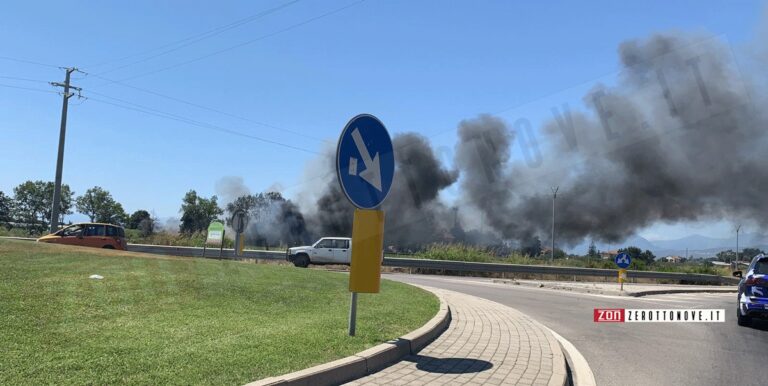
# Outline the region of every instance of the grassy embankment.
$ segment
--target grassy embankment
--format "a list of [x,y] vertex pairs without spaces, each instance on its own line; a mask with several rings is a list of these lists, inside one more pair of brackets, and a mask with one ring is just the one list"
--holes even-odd
[[[308,367],[352,354],[420,327],[436,313],[439,303],[434,296],[417,288],[385,280],[380,294],[361,294],[359,298],[357,337],[346,336],[349,299],[346,276],[338,273],[301,269],[286,266],[146,255],[135,253],[0,240],[0,367],[0,384],[239,384]],[[92,273],[104,276],[103,280],[88,279]]]

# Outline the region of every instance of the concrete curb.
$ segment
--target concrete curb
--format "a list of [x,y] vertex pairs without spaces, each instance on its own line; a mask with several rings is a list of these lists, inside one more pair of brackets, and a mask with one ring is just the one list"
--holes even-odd
[[279,376],[267,378],[249,383],[245,386],[300,385],[336,385],[351,381],[376,372],[396,362],[409,355],[417,353],[445,331],[451,322],[451,311],[442,295],[429,291],[439,298],[440,304],[437,314],[423,326],[395,340],[378,345],[348,357],[295,372]]
[[594,375],[587,361],[575,346],[569,341],[551,329],[547,328],[554,336],[558,341],[563,353],[565,354],[567,364],[570,369],[571,376],[570,383],[566,379],[566,384],[570,384],[574,386],[596,386]]
[[562,291],[603,295],[621,296],[640,297],[650,295],[670,294],[681,293],[736,293],[738,290],[736,286],[724,288],[716,286],[704,289],[700,288],[684,289],[686,288],[639,291],[626,290],[624,291],[602,289],[598,288],[570,287],[557,284],[553,285],[544,281],[538,282],[533,282],[515,281],[504,279],[492,279],[493,283],[539,288],[558,291]]

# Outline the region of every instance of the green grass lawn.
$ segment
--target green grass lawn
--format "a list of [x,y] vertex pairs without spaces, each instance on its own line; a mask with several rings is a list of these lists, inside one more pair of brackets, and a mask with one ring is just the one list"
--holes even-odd
[[[0,384],[239,384],[308,367],[352,354],[420,327],[438,312],[438,300],[428,292],[399,283],[383,280],[380,294],[359,295],[357,337],[346,336],[349,301],[348,278],[342,274],[287,266],[146,255],[133,253],[0,240]],[[88,279],[92,273],[104,276],[103,280]]]

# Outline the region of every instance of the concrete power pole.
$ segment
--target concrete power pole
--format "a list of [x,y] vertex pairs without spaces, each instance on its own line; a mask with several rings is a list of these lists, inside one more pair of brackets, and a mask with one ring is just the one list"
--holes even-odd
[[57,232],[60,219],[60,215],[59,211],[60,207],[63,160],[65,140],[67,116],[68,101],[74,94],[70,93],[70,89],[78,90],[78,95],[82,88],[75,87],[70,85],[70,77],[72,73],[78,71],[76,68],[65,68],[66,74],[64,83],[55,82],[51,82],[51,85],[64,88],[62,109],[59,141],[53,200],[50,223],[50,233]]
[[552,239],[551,256],[551,260],[553,264],[554,262],[555,244],[555,204],[557,193],[559,189],[559,186],[557,186],[552,188],[553,197],[552,208]]
[[740,223],[736,228],[736,249],[735,264],[734,264],[732,269],[734,270],[738,269],[739,253],[739,232],[741,227]]

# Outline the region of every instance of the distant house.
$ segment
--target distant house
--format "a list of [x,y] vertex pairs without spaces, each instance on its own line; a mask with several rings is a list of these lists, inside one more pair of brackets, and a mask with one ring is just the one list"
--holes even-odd
[[674,263],[679,263],[684,261],[685,259],[684,257],[673,255],[669,255],[671,256],[667,256],[663,257],[663,260],[667,262]]
[[618,250],[610,250],[608,251],[601,251],[600,253],[600,257],[604,260],[613,260],[615,256],[619,254]]

